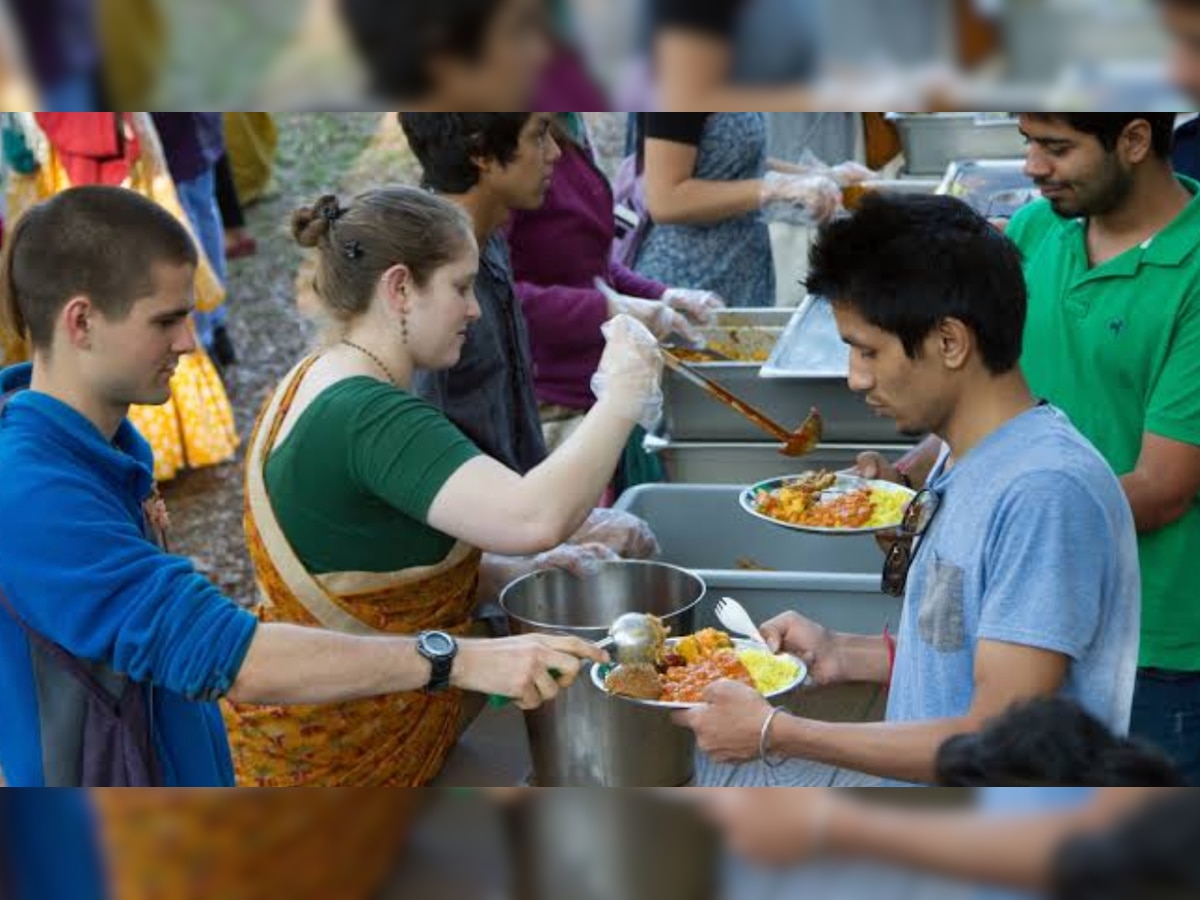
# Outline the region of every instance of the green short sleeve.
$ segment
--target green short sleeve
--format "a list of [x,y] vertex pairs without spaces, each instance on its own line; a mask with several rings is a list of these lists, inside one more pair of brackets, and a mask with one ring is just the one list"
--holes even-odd
[[[355,408],[348,424],[350,476],[362,491],[378,497],[396,509],[420,521],[425,521],[434,499],[445,484],[463,465],[479,455],[480,451],[441,411],[424,401],[380,383],[357,390],[353,397]],[[351,401],[347,395],[341,402]]]

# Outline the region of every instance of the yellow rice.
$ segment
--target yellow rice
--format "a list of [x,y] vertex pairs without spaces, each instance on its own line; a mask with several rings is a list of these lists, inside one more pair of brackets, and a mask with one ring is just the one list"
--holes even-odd
[[902,522],[905,510],[910,499],[910,495],[902,490],[895,490],[876,486],[872,486],[871,496],[874,506],[874,512],[866,527],[877,528],[892,526],[898,526]]
[[745,649],[739,651],[738,656],[751,675],[760,693],[768,695],[785,688],[795,680],[798,673],[797,664],[788,659],[775,656],[766,651]]

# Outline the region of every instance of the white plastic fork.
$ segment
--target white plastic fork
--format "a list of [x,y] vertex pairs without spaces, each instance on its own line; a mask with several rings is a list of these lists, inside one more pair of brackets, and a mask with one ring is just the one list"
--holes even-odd
[[724,597],[716,603],[715,612],[718,619],[727,629],[739,635],[767,646],[767,641],[759,630],[746,610],[738,601],[728,597]]

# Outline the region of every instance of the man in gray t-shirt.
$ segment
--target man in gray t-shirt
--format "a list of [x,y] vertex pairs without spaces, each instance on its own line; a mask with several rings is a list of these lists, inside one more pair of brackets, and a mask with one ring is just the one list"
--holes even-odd
[[948,470],[941,463],[926,484],[940,499],[939,512],[922,539],[909,576],[887,715],[888,722],[912,722],[968,716],[973,702],[980,644],[999,643],[1036,648],[1069,659],[1060,690],[1119,734],[1128,733],[1138,648],[1140,581],[1132,515],[1117,480],[1102,458],[1056,409],[1040,405],[1003,424]]
[[867,773],[895,783],[931,783],[939,747],[953,735],[971,733],[1023,701],[1062,694],[1076,701],[1118,733],[1128,731],[1138,647],[1140,587],[1134,519],[1113,471],[1060,413],[1034,399],[1019,367],[1026,306],[1025,281],[1016,247],[967,206],[952,198],[878,194],[868,197],[856,214],[824,228],[812,252],[808,290],[831,300],[842,338],[851,348],[849,386],[907,435],[937,434],[949,448],[913,504],[885,565],[884,588],[905,598],[898,638],[837,634],[793,612],[762,626],[768,642],[805,658],[816,683],[873,682],[891,686],[886,723],[819,723],[773,710],[755,690],[726,681],[710,689],[705,706],[677,714],[677,722],[695,730],[700,748],[723,763],[755,759],[765,751]]

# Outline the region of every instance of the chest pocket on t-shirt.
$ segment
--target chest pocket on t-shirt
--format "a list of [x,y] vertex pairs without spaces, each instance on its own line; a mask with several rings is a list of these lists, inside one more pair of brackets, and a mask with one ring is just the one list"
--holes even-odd
[[965,646],[964,573],[962,569],[933,558],[924,595],[921,600],[918,622],[920,638],[938,652],[954,653],[962,650]]

